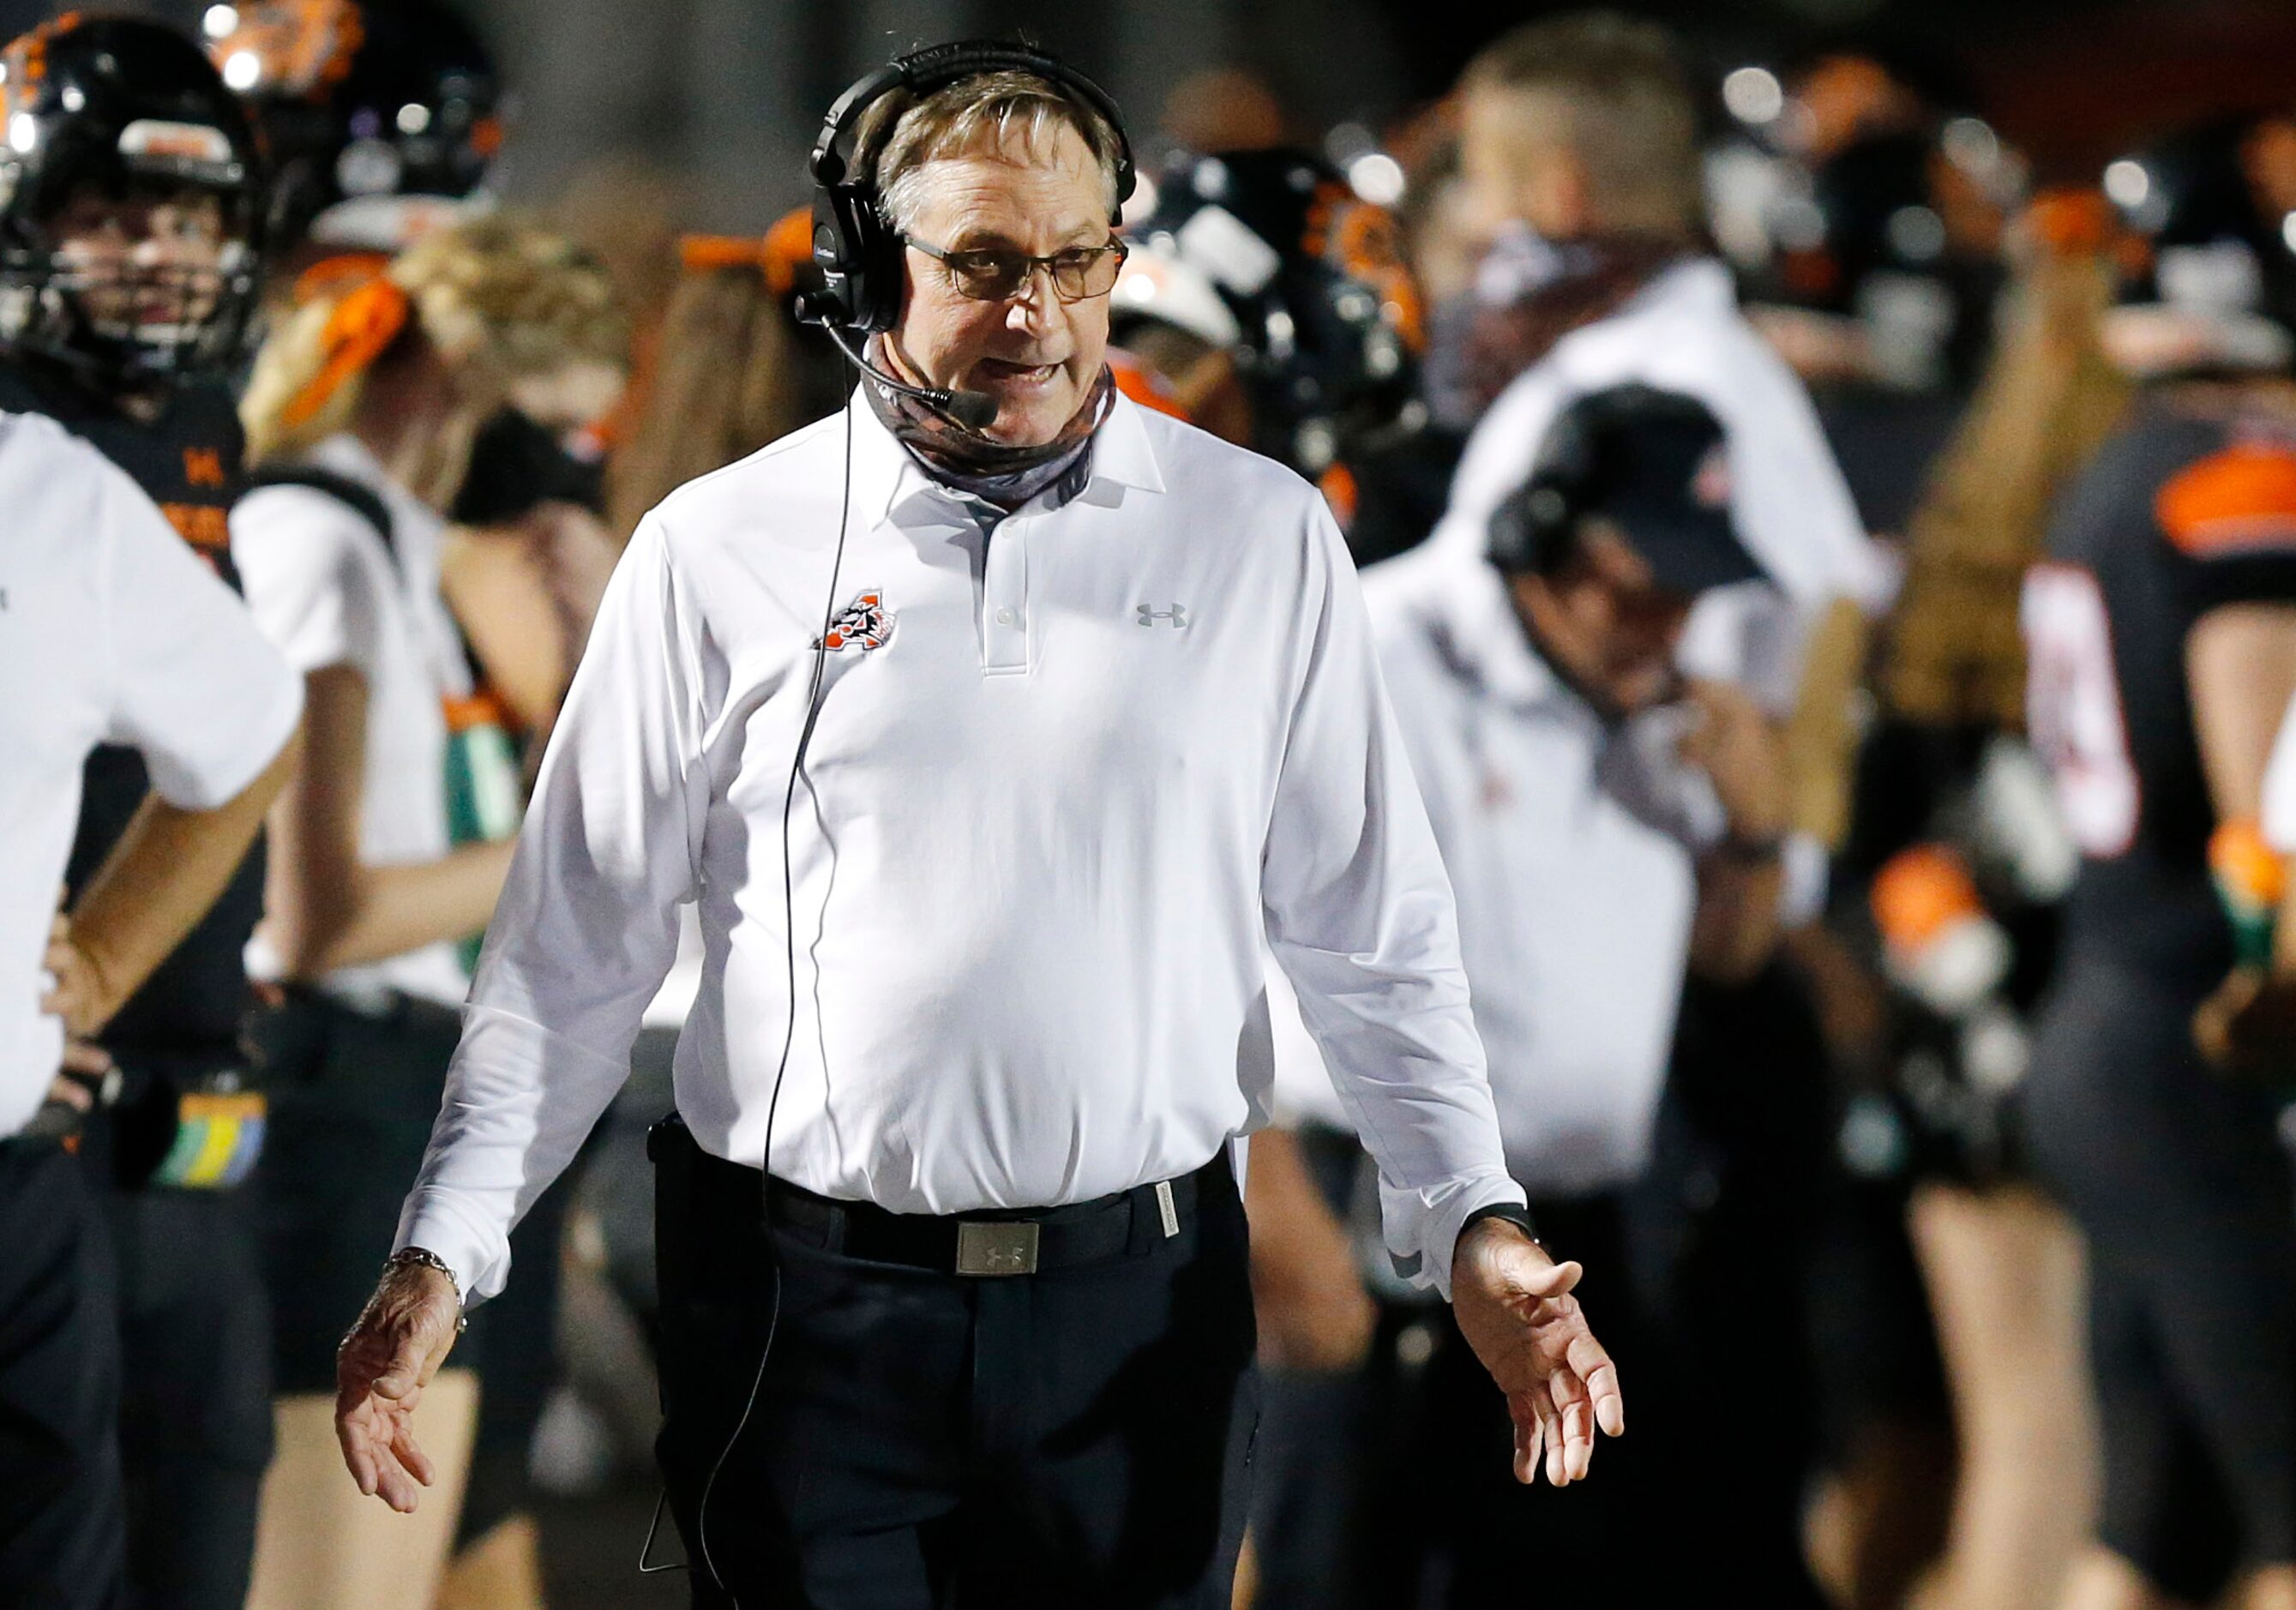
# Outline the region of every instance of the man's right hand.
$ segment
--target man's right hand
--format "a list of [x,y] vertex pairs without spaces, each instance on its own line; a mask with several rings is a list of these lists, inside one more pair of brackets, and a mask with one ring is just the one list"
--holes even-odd
[[100,963],[75,937],[70,919],[61,910],[52,919],[51,931],[43,958],[43,969],[53,983],[41,996],[37,1007],[42,1014],[62,1019],[70,1039],[78,1040],[92,1035],[119,1005],[107,987]]
[[379,1496],[395,1510],[412,1514],[418,1505],[418,1487],[430,1485],[434,1468],[415,1441],[412,1421],[422,1394],[450,1351],[458,1332],[459,1307],[453,1283],[439,1271],[417,1262],[391,1264],[339,1351],[335,1425],[345,1464],[365,1494]]
[[1767,840],[1784,834],[1791,823],[1792,797],[1781,735],[1771,719],[1741,687],[1726,683],[1694,678],[1687,686],[1687,701],[1698,719],[1681,742],[1681,757],[1707,774],[1727,818],[1729,833],[1742,840]]

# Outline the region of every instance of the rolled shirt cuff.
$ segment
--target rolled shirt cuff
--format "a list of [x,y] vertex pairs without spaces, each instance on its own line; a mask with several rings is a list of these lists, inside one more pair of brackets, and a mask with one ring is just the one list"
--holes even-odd
[[1396,1189],[1382,1177],[1381,1186],[1386,1244],[1397,1275],[1414,1286],[1433,1288],[1447,1302],[1451,1297],[1453,1253],[1466,1218],[1486,1206],[1499,1203],[1527,1205],[1525,1190],[1501,1170],[1480,1171],[1431,1192]]

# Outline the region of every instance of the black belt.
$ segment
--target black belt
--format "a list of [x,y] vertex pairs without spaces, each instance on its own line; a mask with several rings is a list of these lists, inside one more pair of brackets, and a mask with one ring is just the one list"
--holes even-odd
[[[944,1216],[895,1213],[873,1203],[831,1199],[775,1179],[766,1181],[764,1194],[773,1229],[806,1244],[856,1259],[963,1276],[987,1277],[1054,1272],[1146,1254],[1193,1222],[1203,1193],[1230,1178],[1225,1145],[1209,1163],[1192,1174],[1081,1203],[1035,1210],[987,1211]],[[698,1151],[694,1166],[707,1173],[738,1172],[754,1191],[758,1171]]]

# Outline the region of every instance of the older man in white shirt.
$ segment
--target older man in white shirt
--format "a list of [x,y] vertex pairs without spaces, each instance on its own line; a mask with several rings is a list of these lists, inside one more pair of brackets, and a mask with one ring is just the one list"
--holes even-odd
[[1056,62],[1004,47],[956,46],[908,57],[840,102],[817,155],[834,323],[869,332],[868,375],[848,410],[675,495],[644,524],[618,572],[557,729],[478,981],[440,1123],[385,1279],[345,1349],[340,1423],[353,1474],[400,1507],[428,1473],[406,1417],[453,1337],[457,1297],[500,1288],[509,1226],[567,1160],[622,1080],[641,1012],[672,960],[679,904],[699,901],[706,963],[675,1070],[682,1122],[660,1131],[666,1473],[701,1602],[840,1606],[1226,1606],[1240,1532],[1251,1429],[1251,1314],[1230,1143],[1261,1119],[1262,935],[1274,948],[1382,1167],[1391,1248],[1450,1298],[1515,1410],[1517,1474],[1583,1475],[1596,1427],[1620,1428],[1616,1379],[1507,1179],[1458,957],[1450,897],[1383,694],[1347,553],[1313,489],[1275,465],[1112,396],[1102,361],[1128,158],[1104,95]]

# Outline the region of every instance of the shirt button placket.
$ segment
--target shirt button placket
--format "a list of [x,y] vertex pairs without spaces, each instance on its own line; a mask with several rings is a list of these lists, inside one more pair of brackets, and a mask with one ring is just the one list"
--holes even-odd
[[1023,530],[1016,522],[1005,521],[988,539],[984,567],[982,640],[984,670],[995,674],[1024,674],[1029,669],[1027,571]]

